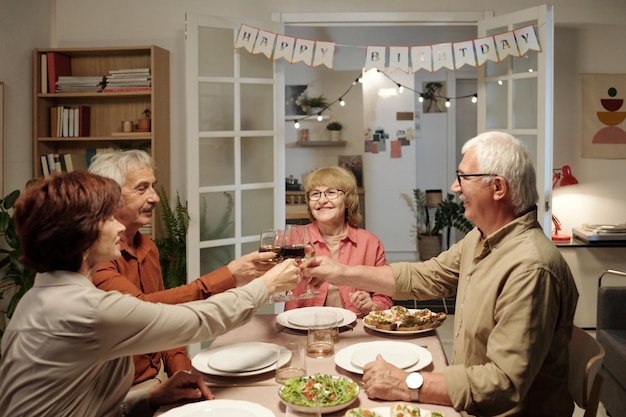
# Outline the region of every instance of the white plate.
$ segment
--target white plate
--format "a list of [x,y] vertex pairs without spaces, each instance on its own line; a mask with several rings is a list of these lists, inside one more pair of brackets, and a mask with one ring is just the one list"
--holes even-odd
[[373,342],[358,343],[347,347],[335,353],[335,362],[337,366],[347,371],[359,374],[363,374],[363,369],[356,366],[351,362],[352,354],[362,349],[383,347],[387,344],[394,343],[405,343],[411,345],[413,350],[419,355],[419,359],[417,363],[403,370],[410,372],[416,371],[422,369],[432,363],[432,354],[426,349],[416,345],[406,342],[382,341],[375,341]]
[[[387,407],[380,407],[370,408],[369,410],[373,411],[377,413],[382,417],[390,417],[390,410],[391,406]],[[430,417],[431,415],[431,411],[429,410],[424,409],[420,408],[420,416],[423,417]]]
[[354,352],[350,358],[351,363],[358,368],[362,368],[367,363],[375,360],[377,355],[381,354],[383,359],[399,368],[404,369],[411,367],[419,362],[419,353],[413,348],[415,345],[404,342],[394,342],[390,341],[383,344],[369,346]]
[[224,400],[217,399],[193,403],[189,403],[172,409],[160,415],[163,417],[275,417],[274,413],[268,409],[258,404],[246,401],[234,400]]
[[[192,359],[192,366],[200,372],[211,375],[224,376],[231,376],[242,377],[256,375],[275,370],[277,366],[283,365],[289,361],[291,357],[291,352],[285,348],[276,344],[261,342],[244,342],[241,343],[218,347],[202,351],[195,355]],[[223,351],[232,349],[246,344],[249,348],[269,349],[281,349],[281,355],[279,360],[264,368],[242,372],[228,372],[222,371],[212,368],[209,364],[212,356]]]
[[346,309],[335,307],[304,307],[286,311],[277,315],[276,320],[282,326],[297,330],[308,330],[308,326],[304,325],[294,324],[291,317],[293,314],[297,322],[299,317],[309,317],[308,321],[312,321],[314,316],[315,312],[333,310],[342,315],[343,319],[341,322],[342,325],[347,325],[355,322],[357,318],[355,313]]
[[[348,407],[356,400],[360,391],[358,385],[356,385],[356,390],[355,394],[353,398],[341,404],[320,407],[321,414],[333,413]],[[284,385],[279,388],[279,396],[282,402],[288,407],[295,411],[305,413],[316,414],[316,407],[309,407],[305,405],[300,405],[288,402],[282,397],[282,392],[285,387]],[[341,379],[348,380],[354,382],[349,378],[342,376],[332,376],[333,380],[337,380]]]
[[231,348],[222,350],[213,354],[210,358],[208,362],[209,367],[219,371],[228,372],[239,372],[237,373],[252,371],[268,367],[277,361],[276,347],[272,346],[262,346],[241,344],[241,345],[231,346]]

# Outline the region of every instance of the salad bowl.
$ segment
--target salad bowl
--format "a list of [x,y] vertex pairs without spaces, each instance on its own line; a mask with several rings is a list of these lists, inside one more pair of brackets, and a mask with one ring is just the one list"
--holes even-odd
[[279,397],[284,404],[294,410],[301,412],[314,414],[318,412],[318,403],[320,414],[332,413],[344,409],[353,403],[356,399],[359,393],[359,388],[356,382],[349,378],[341,376],[335,376],[320,374],[297,378],[293,378],[286,380],[279,390]]

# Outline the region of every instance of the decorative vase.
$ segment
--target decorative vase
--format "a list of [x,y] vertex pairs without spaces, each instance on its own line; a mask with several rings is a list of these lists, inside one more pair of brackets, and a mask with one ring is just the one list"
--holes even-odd
[[341,131],[339,130],[330,130],[330,140],[333,141],[340,141],[341,137]]
[[137,131],[143,132],[147,132],[151,131],[151,119],[149,118],[141,118],[139,119],[138,120],[138,126]]
[[442,250],[442,235],[433,235],[435,236],[419,234],[418,237],[418,248],[419,256],[422,261],[428,260],[439,255]]

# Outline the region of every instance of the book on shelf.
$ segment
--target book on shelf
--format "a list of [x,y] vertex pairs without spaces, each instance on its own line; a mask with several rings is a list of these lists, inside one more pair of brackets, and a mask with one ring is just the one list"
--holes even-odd
[[54,154],[50,153],[48,154],[46,154],[47,162],[48,169],[50,173],[51,174],[55,173],[55,171]]
[[40,157],[42,169],[42,174],[43,172],[44,177],[48,177],[50,175],[50,171],[48,166],[47,155],[41,155]]
[[71,60],[69,56],[65,54],[57,52],[48,52],[46,53],[48,80],[48,91],[51,93],[56,93],[56,84],[59,76],[67,76],[71,75]]
[[56,85],[57,92],[101,92],[104,86],[105,80],[105,76],[59,76]]
[[41,93],[45,94],[48,93],[48,84],[47,55],[48,54],[44,53],[40,56],[41,61],[40,64],[40,77],[41,89]]
[[151,91],[151,87],[118,87],[120,88],[114,87],[108,87],[108,86],[103,89],[104,94],[105,93],[122,92],[134,92],[147,91]]
[[87,163],[86,156],[81,154],[75,154],[67,153],[62,155],[62,157],[66,168],[66,172],[71,172],[77,170],[82,170],[87,169]]
[[110,69],[109,74],[126,74],[126,73],[130,74],[141,73],[145,73],[149,74],[150,72],[150,68],[131,68],[129,69],[121,69],[111,70]]
[[90,136],[91,112],[91,107],[87,105],[78,105],[74,107],[62,106],[54,106],[50,108],[50,137],[86,137]]

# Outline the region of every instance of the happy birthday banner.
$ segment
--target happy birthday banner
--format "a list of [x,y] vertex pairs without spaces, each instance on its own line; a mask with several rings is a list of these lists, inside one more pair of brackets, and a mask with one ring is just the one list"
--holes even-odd
[[[483,65],[487,61],[500,62],[509,56],[521,57],[531,50],[541,51],[534,26],[530,25],[495,35],[467,41],[420,46],[366,46],[365,69],[393,70],[398,69],[408,73],[422,69],[432,72],[444,68],[452,70],[459,69],[467,64],[474,67]],[[336,43],[304,39],[278,34],[242,24],[235,42],[235,49],[243,48],[252,54],[263,54],[269,59],[283,59],[290,63],[302,62],[313,67],[324,65],[332,70]]]

